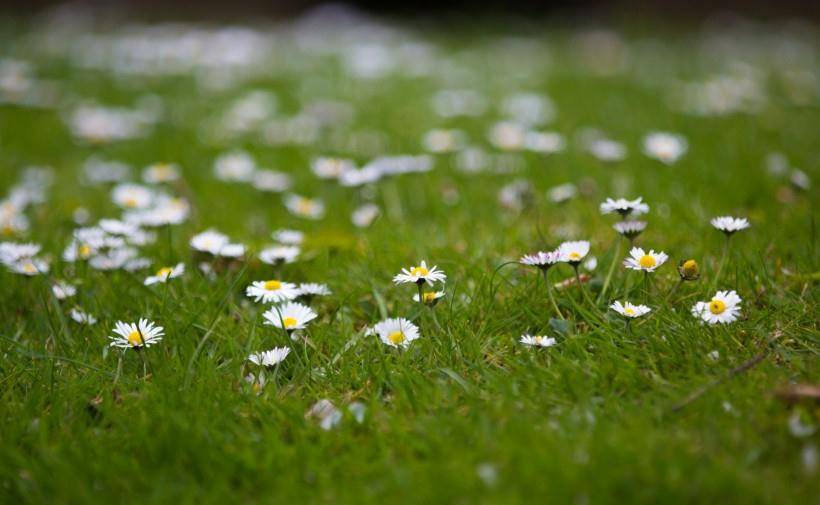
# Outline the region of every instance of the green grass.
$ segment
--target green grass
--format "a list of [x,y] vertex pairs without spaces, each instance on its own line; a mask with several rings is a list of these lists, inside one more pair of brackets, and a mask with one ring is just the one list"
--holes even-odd
[[[751,47],[767,77],[768,103],[756,113],[699,118],[670,110],[666,94],[677,78],[701,79],[731,64],[726,58],[703,62],[692,31],[665,39],[662,32],[651,34],[665,52],[661,63],[638,51],[643,37],[634,38],[633,70],[606,77],[593,75],[573,58],[571,32],[533,37],[543,48],[517,62],[502,54],[487,35],[457,37],[423,34],[445,56],[474,71],[475,79],[457,86],[479,88],[493,105],[515,89],[548,93],[559,112],[549,129],[567,135],[568,149],[550,156],[521,152],[522,168],[517,174],[466,174],[453,170],[449,155],[437,155],[433,172],[385,179],[376,185],[375,199],[384,213],[368,230],[355,229],[348,218],[360,198],[356,191],[315,179],[307,167],[313,155],[338,154],[366,163],[363,152],[333,150],[329,134],[310,146],[269,147],[252,135],[221,144],[203,141],[199,126],[249,88],[275,91],[284,116],[297,113],[301,98],[329,97],[347,101],[358,108],[355,120],[340,131],[381,131],[384,153],[419,153],[421,134],[434,127],[458,127],[491,153],[483,133],[499,115],[443,120],[430,111],[428,98],[445,84],[439,75],[363,81],[348,77],[331,58],[280,59],[248,84],[218,92],[196,89],[193,77],[126,79],[69,65],[63,57],[43,55],[21,29],[7,53],[31,61],[39,76],[56,80],[64,93],[59,111],[0,105],[0,194],[5,195],[27,164],[50,165],[56,179],[46,202],[29,209],[30,234],[55,259],[50,275],[28,278],[0,271],[0,414],[0,500],[4,503],[301,503],[611,503],[797,503],[817,500],[820,480],[803,464],[802,452],[818,445],[818,435],[796,439],[787,428],[791,412],[772,391],[791,382],[818,383],[817,273],[816,188],[801,193],[765,171],[763,159],[778,150],[817,181],[818,96],[805,107],[788,100],[767,46]],[[143,287],[144,273],[100,272],[56,261],[72,235],[72,210],[83,205],[95,220],[119,215],[106,186],[80,184],[80,165],[93,153],[141,167],[163,159],[181,164],[185,182],[172,188],[192,202],[192,218],[142,251],[160,264],[186,261],[187,274],[165,286]],[[555,293],[571,330],[559,333],[539,274],[510,263],[525,253],[558,246],[568,225],[577,239],[589,239],[600,263],[588,288],[596,298],[615,251],[614,216],[600,216],[597,205],[608,196],[642,197],[653,207],[638,245],[668,252],[671,261],[651,276],[650,316],[634,322],[630,334],[607,305],[633,287],[632,300],[644,302],[640,275],[617,268],[607,297],[593,307],[572,288]],[[273,276],[272,269],[252,258],[211,281],[199,273],[187,242],[192,235],[213,226],[258,252],[273,229],[298,228],[308,235],[301,261],[282,268],[284,280],[328,283],[334,296],[312,301],[319,317],[306,332],[311,344],[293,343],[261,321],[264,308],[243,296],[248,282]],[[166,118],[145,138],[97,146],[75,143],[61,118],[73,96],[128,106],[148,92],[164,99]],[[264,166],[291,173],[297,193],[324,198],[329,215],[317,223],[292,217],[276,196],[214,179],[211,167],[217,154],[242,146]],[[718,287],[737,290],[743,300],[742,320],[724,327],[703,327],[688,311],[696,300],[710,299],[724,240],[708,220],[722,214],[748,216],[753,227],[734,236]],[[447,271],[447,296],[435,309],[435,320],[410,302],[414,287],[392,285],[392,275],[423,258]],[[145,352],[150,372],[138,353],[107,348],[114,321],[150,318],[165,328],[166,340]],[[244,383],[248,353],[288,344],[294,349],[258,397]],[[595,126],[630,148],[626,161],[605,166],[577,147],[572,137],[584,126]],[[402,353],[361,332],[384,317],[413,317],[424,336]],[[641,137],[654,129],[686,135],[690,152],[670,168],[640,154]],[[533,203],[518,215],[498,206],[497,189],[516,178],[526,178],[536,188]],[[325,397],[346,413],[339,427],[324,432],[305,411]],[[666,305],[663,299],[677,281],[676,263],[690,257],[700,262],[702,278],[683,284]],[[678,411],[678,402],[770,348],[760,364],[713,387]],[[546,189],[567,181],[582,187],[579,197],[559,206],[546,199]],[[524,332],[550,334],[560,342],[549,349],[525,348],[516,341]],[[53,279],[66,279],[78,285],[77,298],[59,303],[48,288]],[[78,326],[66,314],[75,303],[99,317],[97,326]],[[354,400],[368,407],[360,424],[345,409]],[[549,272],[554,283],[573,274],[561,264]],[[808,421],[818,424],[816,404],[803,409]],[[449,205],[441,196],[454,187],[460,198]]]

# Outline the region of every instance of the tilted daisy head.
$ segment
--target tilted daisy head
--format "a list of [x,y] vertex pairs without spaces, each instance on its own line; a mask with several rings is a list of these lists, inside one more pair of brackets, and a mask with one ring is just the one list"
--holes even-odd
[[530,346],[539,347],[550,347],[556,345],[556,341],[554,338],[545,336],[524,334],[521,337],[519,341],[522,344]]
[[636,216],[649,212],[649,208],[648,204],[642,202],[642,197],[639,197],[634,200],[630,200],[622,198],[616,199],[609,198],[604,202],[600,204],[600,212],[603,214],[617,213],[623,216],[631,215]]
[[747,218],[737,218],[729,216],[714,217],[710,222],[712,226],[728,235],[732,235],[735,232],[749,228],[751,226]]
[[590,243],[587,241],[568,241],[562,243],[557,250],[560,256],[560,261],[569,263],[574,266],[579,264],[589,252],[590,248]]
[[172,267],[162,267],[152,276],[147,277],[144,282],[146,286],[158,283],[164,283],[171,279],[184,275],[185,267],[183,263],[179,263]]
[[624,260],[624,266],[630,269],[642,271],[653,272],[667,261],[668,257],[665,253],[652,250],[645,252],[643,248],[635,247],[630,251],[630,255]]
[[284,361],[290,352],[290,347],[276,347],[271,350],[250,354],[247,360],[257,365],[268,367],[272,367]]
[[[426,305],[430,306],[434,306],[438,303],[439,299],[445,296],[445,291],[439,291],[431,292],[423,292],[421,296],[421,301]],[[413,295],[413,300],[418,303],[420,300],[418,292],[417,294]]]
[[412,283],[421,284],[428,283],[432,284],[436,282],[445,282],[446,278],[446,274],[435,266],[428,267],[425,261],[421,261],[419,265],[404,269],[392,279],[395,284]]
[[730,291],[718,291],[710,301],[706,302],[697,302],[692,308],[692,314],[697,317],[710,324],[725,324],[733,322],[740,316],[741,303],[741,299],[734,290]]
[[328,296],[332,294],[332,292],[326,284],[316,283],[300,283],[297,288],[300,296],[306,297],[321,296]]
[[418,327],[408,320],[403,318],[392,318],[381,321],[374,326],[372,332],[376,334],[384,344],[393,347],[399,347],[406,348],[414,340],[420,337]]
[[246,297],[253,298],[255,302],[269,303],[279,303],[296,298],[299,294],[299,290],[295,284],[274,279],[268,280],[253,281],[246,289]]
[[293,263],[298,257],[301,251],[298,246],[284,246],[275,246],[269,247],[261,251],[258,256],[260,260],[264,263],[273,265]]
[[126,348],[134,348],[149,347],[157,343],[162,340],[164,333],[164,328],[155,325],[155,323],[145,319],[141,319],[136,323],[128,323],[121,321],[117,321],[113,330],[116,336],[109,336],[111,347]]
[[644,139],[644,153],[648,156],[669,165],[673,164],[686,153],[688,146],[686,139],[680,135],[663,132],[651,132]]
[[631,240],[640,235],[645,229],[647,225],[646,221],[633,220],[628,221],[621,221],[614,224],[613,227],[617,232]]
[[615,301],[610,307],[611,309],[628,318],[636,318],[644,315],[650,312],[651,310],[648,306],[642,305],[634,305],[627,301],[622,304],[620,301]]
[[263,314],[265,320],[264,324],[270,325],[290,331],[304,329],[308,323],[318,316],[310,307],[292,301],[280,306],[274,306]]
[[545,270],[549,268],[553,265],[561,261],[561,255],[559,251],[547,251],[549,252],[539,251],[533,254],[525,255],[518,261],[522,264],[529,266],[534,266]]

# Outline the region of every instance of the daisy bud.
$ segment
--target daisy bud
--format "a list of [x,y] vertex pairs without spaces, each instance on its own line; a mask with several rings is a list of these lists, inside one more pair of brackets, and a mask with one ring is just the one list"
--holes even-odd
[[683,260],[679,263],[678,270],[680,276],[682,280],[692,281],[699,279],[699,267],[697,263],[694,259],[689,259],[687,260]]

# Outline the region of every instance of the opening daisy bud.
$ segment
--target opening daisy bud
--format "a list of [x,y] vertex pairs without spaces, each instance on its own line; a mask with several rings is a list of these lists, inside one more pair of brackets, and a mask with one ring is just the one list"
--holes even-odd
[[678,267],[679,274],[682,280],[697,280],[699,277],[699,267],[697,263],[694,259],[689,259],[681,261]]

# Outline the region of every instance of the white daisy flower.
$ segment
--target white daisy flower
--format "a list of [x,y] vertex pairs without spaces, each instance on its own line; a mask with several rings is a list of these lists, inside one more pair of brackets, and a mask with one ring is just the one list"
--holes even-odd
[[380,209],[376,204],[370,203],[362,205],[354,210],[351,215],[351,220],[354,225],[359,228],[365,228],[371,225],[374,220],[380,215]]
[[578,265],[587,255],[590,249],[590,243],[587,241],[568,241],[562,243],[557,250],[560,256],[560,261],[569,263],[574,266]]
[[442,283],[446,281],[446,274],[435,266],[428,268],[425,261],[421,261],[418,266],[412,266],[408,269],[403,268],[401,273],[394,276],[393,280],[394,284],[413,283],[419,284],[440,282]]
[[258,254],[259,259],[264,263],[272,265],[285,264],[293,263],[298,257],[300,253],[300,248],[297,246],[274,246],[270,247],[267,247]]
[[610,139],[602,138],[591,140],[587,146],[587,151],[598,160],[609,163],[621,161],[627,156],[627,148],[621,143]]
[[178,277],[184,274],[185,270],[185,265],[181,262],[173,267],[162,267],[152,276],[147,277],[144,281],[144,285],[149,286],[158,283],[165,283],[170,279]]
[[[434,306],[438,303],[439,299],[445,296],[445,291],[437,291],[435,292],[426,292],[422,294],[421,299],[425,305]],[[420,300],[418,293],[413,295],[413,301],[418,303]]]
[[266,319],[265,324],[285,329],[289,332],[296,330],[304,329],[308,323],[318,316],[310,307],[292,301],[280,306],[274,306],[262,315]]
[[138,184],[128,183],[122,183],[114,187],[111,194],[112,200],[118,206],[125,209],[144,209],[149,207],[152,203],[155,197],[154,191],[147,187]]
[[290,347],[276,347],[271,350],[250,354],[247,360],[259,366],[272,367],[284,361],[290,352]]
[[52,287],[52,292],[58,300],[63,300],[67,298],[73,297],[77,291],[75,286],[66,282],[58,281]]
[[710,324],[724,324],[734,322],[740,315],[740,309],[741,299],[734,290],[730,291],[718,291],[714,297],[708,302],[697,302],[692,308],[691,312],[695,316]]
[[93,325],[97,323],[97,319],[92,315],[76,308],[72,308],[69,313],[71,319],[80,324]]
[[533,254],[523,256],[519,261],[519,263],[529,266],[534,266],[544,270],[548,269],[553,265],[561,261],[561,254],[558,250],[549,252],[539,251]]
[[712,226],[721,231],[727,235],[731,235],[738,231],[746,229],[751,226],[747,218],[737,218],[729,216],[714,217],[710,222]]
[[378,323],[372,328],[371,332],[377,335],[384,344],[393,347],[400,347],[405,348],[409,346],[412,341],[418,339],[420,335],[418,327],[407,319],[403,318],[389,318]]
[[493,146],[499,149],[508,151],[515,150],[519,150],[523,148],[525,144],[527,130],[520,124],[509,121],[502,121],[493,125],[488,134],[488,139]]
[[143,181],[150,184],[156,184],[172,182],[180,179],[179,166],[173,163],[164,163],[155,163],[146,167],[143,171],[142,174]]
[[636,318],[644,315],[650,312],[651,310],[648,306],[642,305],[635,305],[627,301],[622,304],[620,301],[616,301],[609,307],[626,318]]
[[219,156],[214,163],[214,172],[216,177],[223,181],[229,181],[250,182],[256,169],[256,164],[252,157],[247,153],[242,151],[236,151]]
[[550,154],[560,152],[564,150],[566,145],[566,141],[562,135],[554,132],[547,132],[529,131],[525,137],[525,148],[532,151],[544,154]]
[[328,296],[332,294],[331,290],[329,288],[326,284],[314,283],[300,283],[298,287],[299,296]]
[[297,286],[292,283],[275,280],[255,281],[246,288],[246,296],[253,299],[257,302],[262,301],[262,303],[279,303],[296,298],[299,294]]
[[164,331],[162,327],[156,326],[154,322],[149,321],[146,319],[140,319],[138,323],[128,323],[121,321],[117,321],[113,331],[117,336],[109,336],[111,347],[126,348],[134,348],[149,347],[157,343],[163,339]]
[[577,187],[571,183],[565,183],[551,188],[548,190],[547,195],[551,202],[556,203],[562,203],[571,199],[577,195]]
[[642,202],[642,197],[638,197],[636,200],[629,200],[622,198],[617,199],[607,198],[606,201],[600,204],[600,210],[601,214],[610,214],[616,212],[622,216],[632,215],[636,216],[650,212],[649,211],[649,206],[645,203]]
[[281,229],[274,231],[271,235],[272,239],[281,244],[288,245],[300,245],[304,240],[304,233],[297,230]]
[[646,252],[643,248],[635,247],[630,250],[630,256],[624,260],[624,266],[630,269],[642,271],[653,272],[667,261],[668,257],[665,253],[652,250]]
[[594,271],[597,267],[598,265],[598,261],[596,257],[592,256],[590,256],[584,261],[583,266],[586,270],[590,272]]
[[423,148],[432,153],[445,153],[455,151],[459,149],[465,144],[466,136],[462,131],[454,129],[433,129],[424,134],[422,141]]
[[308,198],[293,194],[285,195],[285,205],[289,212],[296,216],[315,220],[323,218],[325,211],[325,207],[322,201]]
[[687,152],[688,146],[686,139],[680,135],[663,132],[652,132],[645,136],[643,143],[643,150],[646,155],[657,160],[669,165],[674,163]]
[[628,239],[632,240],[641,234],[645,229],[647,225],[646,221],[633,220],[628,221],[620,221],[614,224],[613,227],[617,232]]
[[0,245],[0,263],[7,264],[14,263],[22,259],[34,257],[36,255],[40,252],[41,248],[40,244],[30,243],[2,242]]
[[528,334],[523,334],[520,338],[519,342],[525,345],[539,347],[550,347],[556,345],[557,342],[555,338],[537,335],[533,336]]
[[37,258],[24,258],[15,262],[6,264],[7,268],[12,272],[28,276],[32,276],[49,273],[50,266],[47,261]]
[[260,373],[257,375],[252,374],[254,373],[249,373],[244,379],[246,383],[250,385],[252,392],[257,395],[261,395],[266,384],[267,380],[264,373]]
[[245,245],[238,243],[230,243],[222,247],[218,253],[217,256],[225,258],[238,259],[243,257],[245,253]]
[[191,237],[189,244],[194,250],[214,255],[218,255],[223,248],[229,244],[229,237],[213,229],[210,229]]
[[314,159],[311,163],[311,168],[313,173],[318,177],[322,179],[338,179],[343,173],[356,169],[356,165],[352,160],[332,157],[321,157]]
[[254,188],[261,191],[275,193],[280,193],[289,190],[292,186],[292,181],[289,175],[284,173],[271,170],[257,170],[253,175],[251,183]]

